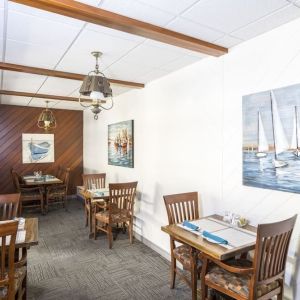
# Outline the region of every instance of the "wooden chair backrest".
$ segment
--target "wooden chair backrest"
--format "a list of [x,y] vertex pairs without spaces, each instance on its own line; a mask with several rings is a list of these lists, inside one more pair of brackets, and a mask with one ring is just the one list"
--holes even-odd
[[64,171],[62,166],[58,166],[57,171],[55,176],[57,177],[55,178],[61,179],[63,182],[63,171]]
[[83,182],[84,187],[87,189],[92,189],[92,185],[94,184],[95,185],[97,189],[104,188],[105,188],[106,173],[100,173],[98,174],[82,174]]
[[10,194],[0,195],[0,221],[11,220],[17,217],[17,214],[19,205],[20,197],[20,193],[15,193],[17,194]]
[[109,214],[109,218],[111,218],[111,214],[113,213],[117,213],[122,210],[127,210],[128,214],[131,216],[133,216],[134,205],[136,192],[137,182],[129,182],[127,183],[117,183],[109,184],[109,202],[108,206]]
[[190,192],[188,193],[183,193],[179,194],[167,195],[163,196],[165,204],[168,217],[169,225],[174,224],[181,223],[185,220],[194,220],[199,218],[198,196],[198,192]]
[[[7,299],[14,299],[14,271],[15,273],[14,266],[15,244],[17,231],[18,227],[18,221],[11,221],[6,223],[0,224],[0,230],[1,250],[0,254],[1,258],[0,281],[0,287],[6,287],[8,290],[8,294]],[[10,236],[9,244],[6,242]]]
[[21,179],[19,175],[18,175],[16,171],[12,170],[11,169],[11,174],[14,186],[17,192],[20,193],[21,189],[20,188],[20,181]]
[[264,224],[258,225],[257,234],[257,238],[253,266],[255,270],[254,279],[254,285],[267,284],[279,278],[283,278],[284,274],[289,244],[292,233],[297,216],[296,214],[295,216],[286,220],[274,223]]

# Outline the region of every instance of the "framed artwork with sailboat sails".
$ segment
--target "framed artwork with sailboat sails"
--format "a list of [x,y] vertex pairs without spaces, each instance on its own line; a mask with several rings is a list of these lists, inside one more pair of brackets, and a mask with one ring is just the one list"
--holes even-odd
[[129,120],[113,124],[108,125],[108,164],[110,165],[126,167],[133,168],[134,166],[134,120]]
[[299,124],[300,120],[300,84],[290,86],[249,95],[243,97],[243,184],[249,186],[271,189],[290,192],[300,193],[300,128]]
[[54,134],[22,134],[22,159],[23,163],[49,163],[54,162]]

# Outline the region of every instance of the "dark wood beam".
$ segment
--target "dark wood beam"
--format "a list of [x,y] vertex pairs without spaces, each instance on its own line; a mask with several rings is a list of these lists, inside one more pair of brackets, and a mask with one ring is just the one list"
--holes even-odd
[[[16,91],[6,90],[0,90],[0,95],[7,95],[24,97],[37,98],[46,99],[50,99],[62,101],[66,101],[79,102],[79,99],[75,97],[61,96],[45,94],[40,94],[25,92]],[[91,102],[90,100],[86,99],[82,99],[82,102]],[[101,103],[105,103],[105,101],[101,101]]]
[[[28,73],[47,76],[62,78],[66,79],[77,80],[82,81],[85,75],[67,72],[48,69],[33,67],[27,66],[8,63],[0,62],[0,69],[10,71]],[[110,83],[127,87],[134,88],[144,88],[145,85],[141,83],[112,79],[107,79],[111,82]]]
[[170,30],[144,22],[111,12],[92,6],[72,0],[10,0],[10,1],[62,15],[87,22],[96,24],[129,33],[141,36],[161,42],[184,48],[195,51],[214,56],[220,56],[228,52],[228,49],[205,41]]

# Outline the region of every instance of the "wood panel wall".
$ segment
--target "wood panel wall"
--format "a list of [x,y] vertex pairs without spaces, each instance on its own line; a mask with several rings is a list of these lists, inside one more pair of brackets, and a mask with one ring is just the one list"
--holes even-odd
[[55,155],[55,163],[46,163],[22,164],[22,133],[48,133],[37,127],[37,119],[43,108],[39,108],[5,105],[0,105],[0,193],[10,193],[14,191],[10,173],[12,166],[19,174],[29,174],[36,170],[40,170],[45,174],[56,174],[59,165],[71,168],[69,190],[69,194],[75,193],[77,185],[82,185],[81,175],[83,171],[83,111],[52,109],[57,121],[57,128],[49,133],[54,133]]

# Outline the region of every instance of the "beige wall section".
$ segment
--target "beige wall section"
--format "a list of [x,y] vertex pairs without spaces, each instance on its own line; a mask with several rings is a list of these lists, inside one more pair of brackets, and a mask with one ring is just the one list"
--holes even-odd
[[[218,58],[209,58],[171,74],[150,84],[144,89],[129,92],[115,99],[115,106],[112,111],[102,113],[97,121],[93,120],[92,113],[87,110],[84,114],[84,165],[87,172],[100,171],[107,172],[109,182],[117,181],[138,180],[139,197],[136,210],[136,232],[165,251],[169,251],[169,241],[167,236],[160,231],[160,226],[168,223],[162,196],[167,194],[198,190],[201,197],[201,212],[204,216],[214,212],[222,213],[228,210],[247,216],[253,224],[276,221],[300,212],[300,195],[242,186],[242,96],[247,94],[294,84],[300,82],[300,19],[292,22],[233,48],[228,55]],[[107,166],[107,124],[130,119],[135,119],[135,169]],[[293,237],[290,250],[286,281],[289,287],[285,294],[291,299],[300,299],[300,276],[297,269],[299,264],[297,256],[300,249],[299,241],[300,221],[299,217]]]

